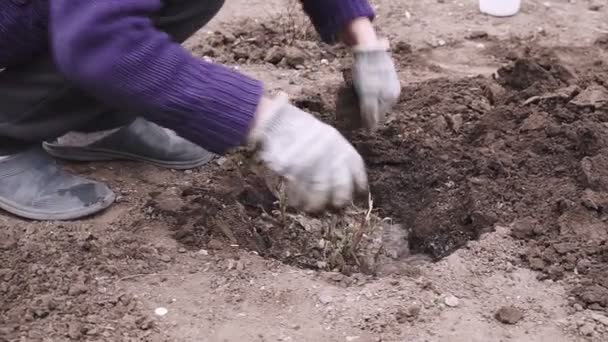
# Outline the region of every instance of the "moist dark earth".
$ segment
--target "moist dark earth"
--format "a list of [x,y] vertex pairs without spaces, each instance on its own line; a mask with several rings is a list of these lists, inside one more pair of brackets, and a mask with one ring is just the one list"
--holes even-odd
[[[542,272],[541,278],[561,279],[566,272],[581,274],[583,279],[572,290],[580,304],[604,311],[608,306],[608,227],[606,220],[608,161],[608,66],[605,58],[605,38],[600,38],[593,47],[573,49],[549,49],[513,43],[504,57],[505,65],[491,78],[478,76],[464,79],[438,79],[407,86],[386,127],[374,134],[350,130],[343,131],[364,157],[369,168],[371,192],[378,215],[390,217],[405,228],[410,252],[426,254],[435,260],[441,259],[492,228],[495,223],[512,224],[514,238],[525,240],[528,248],[521,256],[521,263]],[[304,267],[316,268],[320,265],[350,273],[354,271],[373,272],[369,265],[362,265],[347,251],[337,260],[317,246],[318,233],[303,228],[285,237],[281,215],[272,218],[272,213],[281,211],[263,176],[249,172],[251,162],[245,162],[244,167],[225,165],[211,184],[226,184],[186,190],[183,195],[189,211],[176,215],[180,231],[176,233],[183,243],[203,246],[211,240],[225,238],[226,226],[236,231],[228,235],[229,240],[268,256]],[[335,112],[336,90],[326,89],[322,91],[311,90],[296,100],[300,106],[318,114],[329,123],[341,126],[334,117],[321,114]],[[403,44],[398,44],[397,59],[404,67],[417,60]],[[556,52],[565,53],[579,58],[578,67],[564,64]],[[183,224],[178,217],[210,217],[214,221]],[[336,99],[342,105],[350,100]],[[340,90],[341,97],[349,91]]]
[[[88,221],[35,226],[6,219],[0,232],[0,341],[44,341],[87,340],[130,341],[155,340],[155,322],[141,313],[138,299],[116,289],[116,282],[126,278],[163,271],[172,257],[160,245],[140,242],[138,236],[152,222],[161,223],[181,245],[184,251],[204,249],[226,253],[234,246],[305,269],[334,270],[350,275],[360,273],[381,276],[380,266],[389,247],[373,245],[374,229],[385,224],[376,218],[389,217],[399,228],[394,242],[409,254],[422,254],[437,262],[499,224],[511,226],[513,237],[524,244],[518,263],[540,272],[538,277],[559,280],[571,274],[579,274],[578,282],[568,284],[571,294],[582,307],[608,313],[608,98],[608,53],[605,36],[586,48],[545,48],[517,41],[497,42],[493,52],[504,64],[493,77],[441,78],[405,85],[398,104],[389,116],[385,127],[373,134],[347,129],[342,130],[364,157],[369,169],[373,215],[368,215],[368,198],[359,199],[351,209],[310,217],[284,207],[279,181],[257,164],[250,151],[236,151],[175,187],[141,188],[120,180],[112,181],[122,200],[132,204],[132,216],[110,225]],[[286,36],[263,25],[251,30],[214,34],[213,39],[193,50],[200,55],[219,56],[222,62],[255,63],[264,61],[282,68],[301,69],[312,58],[340,64],[345,52],[313,43],[309,33],[293,32]],[[335,115],[337,89],[312,86],[295,98],[295,103],[330,123],[342,128]],[[399,68],[426,67],[424,60],[401,41],[394,52]]]

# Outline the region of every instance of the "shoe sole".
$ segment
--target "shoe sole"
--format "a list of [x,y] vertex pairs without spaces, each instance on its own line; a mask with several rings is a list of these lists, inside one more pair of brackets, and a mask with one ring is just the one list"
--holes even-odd
[[52,213],[37,211],[33,211],[10,201],[0,198],[0,208],[9,213],[27,219],[41,221],[66,221],[80,219],[100,212],[108,208],[115,200],[116,196],[112,191],[103,200],[93,205],[81,209],[68,212]]
[[159,167],[178,170],[184,170],[191,169],[202,166],[208,163],[217,156],[211,153],[197,160],[185,161],[166,161],[143,157],[139,155],[112,150],[108,150],[96,148],[63,146],[50,143],[44,142],[42,147],[52,156],[66,160],[87,162],[119,160],[141,162],[151,164]]

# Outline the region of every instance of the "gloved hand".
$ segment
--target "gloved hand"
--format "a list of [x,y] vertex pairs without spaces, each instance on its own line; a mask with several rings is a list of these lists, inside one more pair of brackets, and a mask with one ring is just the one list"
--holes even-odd
[[311,115],[288,103],[287,94],[280,94],[258,119],[248,139],[257,146],[259,158],[272,170],[287,180],[287,196],[289,205],[310,212],[320,211],[328,206],[341,208],[349,204],[357,192],[367,191],[367,175],[363,159],[349,142],[334,128],[322,122]]
[[386,113],[397,103],[401,90],[401,86],[395,68],[393,61],[388,51],[389,45],[387,40],[381,40],[378,44],[367,46],[358,46],[353,48],[354,55],[353,78],[353,84],[359,100],[361,117],[364,127],[373,131],[384,121]]

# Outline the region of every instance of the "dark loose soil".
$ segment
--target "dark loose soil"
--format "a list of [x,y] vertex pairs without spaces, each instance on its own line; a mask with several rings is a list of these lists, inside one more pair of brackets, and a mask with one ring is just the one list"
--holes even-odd
[[[150,241],[149,225],[155,224],[170,232],[186,251],[204,249],[206,253],[230,253],[239,247],[298,267],[339,271],[345,274],[380,274],[383,265],[415,252],[439,261],[498,224],[511,225],[513,237],[522,241],[521,264],[540,271],[541,278],[572,279],[571,293],[582,306],[600,311],[608,311],[608,75],[606,39],[601,37],[593,47],[545,50],[533,46],[500,56],[510,61],[494,78],[440,78],[406,86],[395,110],[389,115],[387,127],[373,135],[344,131],[368,163],[374,211],[368,216],[368,201],[362,200],[345,212],[309,217],[282,207],[279,182],[254,164],[249,153],[240,152],[195,175],[148,181],[157,171],[138,177],[138,185],[123,184],[115,171],[107,177],[124,201],[116,220],[107,222],[105,217],[71,223],[36,223],[5,219],[0,228],[0,341],[157,341],[160,333],[150,315],[142,311],[138,298],[123,292],[118,283],[163,271],[175,254]],[[299,69],[314,68],[311,59],[337,65],[344,54],[339,50],[327,51],[304,31],[293,29],[283,33],[265,26],[253,31],[240,29],[231,34],[216,33],[195,51],[223,62],[276,64],[280,68]],[[309,84],[310,91],[297,97],[294,102],[334,124],[334,89],[326,89],[323,84]],[[426,64],[404,43],[395,45],[396,58],[404,69]],[[398,321],[416,321],[421,309],[414,306],[399,315]],[[417,276],[416,270],[402,261],[401,276]],[[378,216],[392,218],[392,224],[374,219]],[[245,266],[237,262],[232,266],[239,272]]]
[[[512,225],[513,237],[526,241],[528,248],[521,256],[523,263],[553,279],[560,279],[570,271],[582,275],[582,281],[572,290],[580,302],[597,310],[608,307],[608,259],[606,212],[608,201],[608,91],[605,87],[608,69],[601,60],[601,48],[565,52],[584,56],[576,69],[563,63],[555,52],[527,47],[518,55],[510,54],[511,62],[499,70],[495,78],[436,79],[405,87],[399,104],[389,117],[387,127],[374,134],[349,131],[344,132],[364,156],[368,165],[375,212],[403,226],[405,232],[396,240],[406,244],[410,252],[427,254],[437,261],[493,228],[495,223]],[[357,235],[357,225],[351,224],[362,214],[329,215],[309,221],[293,212],[283,212],[262,172],[250,172],[249,158],[244,165],[223,165],[210,182],[198,189],[187,189],[182,199],[198,209],[181,210],[176,216],[179,240],[198,247],[228,237],[229,243],[237,244],[282,261],[309,268],[338,269],[346,273],[375,271],[378,265],[360,260],[378,260],[378,250],[373,248],[376,259],[371,259],[367,250],[362,257],[353,252],[352,238]],[[313,90],[297,99],[297,104],[313,112],[332,113],[334,99],[325,91]],[[335,236],[332,227],[347,227],[346,231]],[[333,117],[321,116],[325,120],[334,123]],[[412,61],[408,55],[397,60]],[[204,217],[193,223],[188,220]]]

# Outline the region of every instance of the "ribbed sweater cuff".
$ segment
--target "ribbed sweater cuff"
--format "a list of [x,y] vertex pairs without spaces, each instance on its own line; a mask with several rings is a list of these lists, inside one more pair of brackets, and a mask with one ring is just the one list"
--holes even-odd
[[230,149],[241,145],[245,143],[260,99],[263,92],[263,87],[261,82],[223,66],[198,60],[194,60],[185,67],[180,74],[179,80],[182,85],[177,93],[169,94],[169,101],[171,105],[171,113],[155,114],[154,121],[160,124],[171,128],[183,137],[215,153],[224,154]]
[[317,4],[313,5],[314,1],[303,1],[305,10],[309,15],[317,31],[325,43],[334,43],[338,41],[339,33],[352,21],[357,18],[366,17],[373,21],[375,15],[374,11],[367,0],[324,0],[324,5]]

